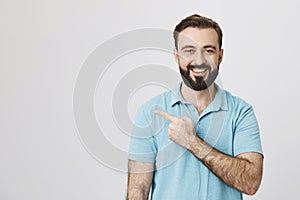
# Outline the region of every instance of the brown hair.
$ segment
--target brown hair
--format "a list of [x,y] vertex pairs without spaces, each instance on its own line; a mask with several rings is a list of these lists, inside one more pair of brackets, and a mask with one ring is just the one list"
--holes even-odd
[[176,49],[178,49],[178,44],[177,46],[178,40],[178,36],[180,32],[189,27],[204,28],[212,28],[217,32],[219,45],[219,49],[221,49],[222,45],[222,39],[223,35],[222,31],[220,27],[216,22],[209,18],[204,17],[197,14],[193,14],[193,15],[187,17],[180,22],[175,28],[173,34]]

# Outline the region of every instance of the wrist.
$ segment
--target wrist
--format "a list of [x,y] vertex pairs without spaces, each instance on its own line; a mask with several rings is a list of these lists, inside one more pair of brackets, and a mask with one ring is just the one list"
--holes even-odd
[[204,160],[207,155],[211,152],[213,148],[211,146],[204,142],[204,140],[200,138],[200,137],[196,135],[193,141],[189,146],[187,149],[193,154],[201,160]]
[[195,133],[195,135],[191,141],[188,147],[187,148],[190,152],[194,154],[195,153],[199,151],[200,148],[201,150],[202,142],[203,140],[197,135]]

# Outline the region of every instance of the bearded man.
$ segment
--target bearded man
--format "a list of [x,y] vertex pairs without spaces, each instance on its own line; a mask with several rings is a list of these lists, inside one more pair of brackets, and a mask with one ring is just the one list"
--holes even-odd
[[260,186],[263,168],[263,155],[258,124],[252,106],[240,98],[232,95],[215,83],[223,57],[222,40],[222,30],[216,22],[208,18],[195,14],[184,19],[175,27],[174,34],[175,45],[174,54],[183,81],[174,89],[155,97],[144,104],[137,112],[131,138],[128,166],[128,181],[127,200],[144,200],[149,198],[156,200],[242,200],[242,194],[254,195]]

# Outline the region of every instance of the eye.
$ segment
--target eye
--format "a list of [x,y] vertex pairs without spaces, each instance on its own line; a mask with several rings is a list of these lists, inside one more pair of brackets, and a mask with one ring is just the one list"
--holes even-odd
[[214,54],[215,52],[215,50],[213,49],[206,49],[206,53],[210,54]]
[[193,49],[186,49],[185,48],[184,53],[191,54],[195,52],[195,50]]

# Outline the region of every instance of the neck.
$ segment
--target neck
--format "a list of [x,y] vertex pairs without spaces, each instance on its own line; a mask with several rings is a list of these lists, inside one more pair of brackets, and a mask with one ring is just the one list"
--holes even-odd
[[181,93],[182,95],[185,100],[190,103],[194,105],[197,109],[200,115],[204,109],[212,102],[214,98],[216,93],[216,89],[213,83],[207,89],[199,91],[196,91],[190,88],[183,83],[182,82]]

